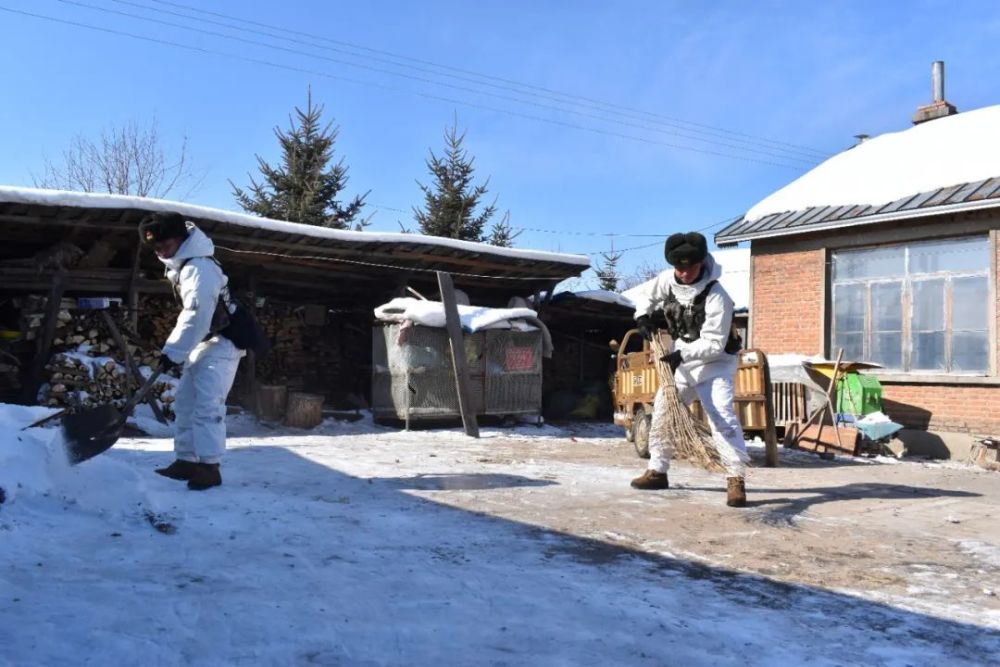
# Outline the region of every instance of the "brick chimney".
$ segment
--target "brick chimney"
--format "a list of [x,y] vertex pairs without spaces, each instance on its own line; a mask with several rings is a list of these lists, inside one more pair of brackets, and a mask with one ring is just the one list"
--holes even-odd
[[932,85],[933,103],[919,107],[912,119],[913,125],[959,113],[957,108],[944,99],[944,61],[935,61],[932,65]]

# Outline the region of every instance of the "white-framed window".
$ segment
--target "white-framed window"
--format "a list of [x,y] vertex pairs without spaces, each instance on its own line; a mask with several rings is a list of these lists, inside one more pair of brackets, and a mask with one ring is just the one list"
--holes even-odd
[[989,318],[993,315],[990,303],[990,243],[987,235],[967,238],[921,242],[864,249],[836,251],[832,253],[832,309],[830,339],[832,349],[844,348],[844,359],[876,362],[889,370],[918,373],[929,372],[986,375],[989,371]]

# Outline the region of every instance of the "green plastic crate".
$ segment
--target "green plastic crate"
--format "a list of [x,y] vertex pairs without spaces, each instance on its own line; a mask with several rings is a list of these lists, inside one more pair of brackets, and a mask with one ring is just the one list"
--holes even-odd
[[838,380],[837,395],[837,413],[853,415],[859,417],[882,410],[882,386],[876,377],[871,375],[862,375],[852,371]]

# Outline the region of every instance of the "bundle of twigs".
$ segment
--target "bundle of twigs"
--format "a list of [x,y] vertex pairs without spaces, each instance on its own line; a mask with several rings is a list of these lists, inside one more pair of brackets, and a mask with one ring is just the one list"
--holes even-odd
[[712,472],[724,472],[725,468],[709,428],[700,421],[696,421],[681,400],[668,364],[660,359],[666,353],[659,335],[654,335],[651,344],[659,376],[659,386],[662,393],[661,400],[654,405],[654,429],[650,433],[650,438],[660,438],[660,441],[673,443],[674,456],[685,459],[698,466]]

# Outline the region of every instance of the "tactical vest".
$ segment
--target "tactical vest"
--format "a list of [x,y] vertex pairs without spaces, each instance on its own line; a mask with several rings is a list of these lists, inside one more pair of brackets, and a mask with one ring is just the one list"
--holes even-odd
[[[705,302],[710,291],[717,284],[717,280],[711,280],[689,305],[681,304],[670,289],[663,306],[663,311],[666,322],[665,328],[673,339],[680,339],[686,342],[692,342],[700,338],[701,331],[706,319]],[[742,348],[742,340],[735,332],[731,330],[724,350],[729,354],[735,354]]]

